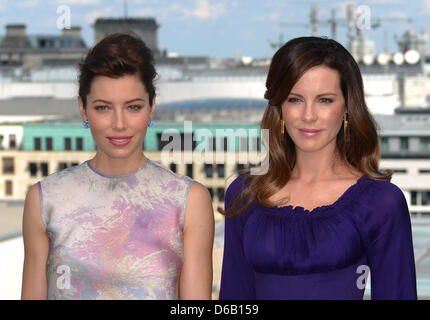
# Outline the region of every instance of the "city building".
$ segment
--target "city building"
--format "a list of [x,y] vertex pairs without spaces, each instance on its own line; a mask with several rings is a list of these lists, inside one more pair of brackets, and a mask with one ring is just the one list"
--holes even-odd
[[157,56],[160,52],[158,46],[158,30],[159,26],[154,18],[131,18],[128,17],[124,18],[97,18],[93,26],[94,30],[94,43],[96,43],[108,35],[113,33],[124,32],[126,33],[131,31],[139,36],[153,52]]
[[0,37],[0,70],[2,77],[13,77],[20,80],[27,80],[32,69],[54,68],[75,65],[87,51],[87,47],[81,35],[81,26],[73,26],[69,29],[63,29],[61,35],[45,35],[27,34],[25,24],[8,24],[6,27],[6,34]]

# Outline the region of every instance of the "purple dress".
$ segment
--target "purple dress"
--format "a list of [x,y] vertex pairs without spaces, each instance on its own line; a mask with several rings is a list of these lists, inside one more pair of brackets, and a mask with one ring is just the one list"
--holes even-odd
[[[400,189],[389,181],[374,180],[364,175],[336,201],[330,205],[318,207],[310,211],[303,208],[290,206],[267,208],[255,202],[241,215],[225,219],[225,231],[224,254],[219,299],[363,299],[366,277],[370,273],[371,299],[417,299],[416,277],[410,217],[405,197]],[[240,175],[228,188],[225,199],[225,207],[229,208],[233,199],[244,188],[244,178]]]

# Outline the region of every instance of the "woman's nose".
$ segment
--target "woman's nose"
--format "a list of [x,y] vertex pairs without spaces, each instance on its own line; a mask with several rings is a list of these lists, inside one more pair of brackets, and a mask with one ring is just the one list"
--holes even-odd
[[124,128],[125,128],[125,119],[121,111],[117,112],[115,112],[113,120],[113,127],[116,129],[120,130]]
[[315,106],[314,107],[313,103],[305,102],[302,118],[305,121],[315,121],[317,117]]

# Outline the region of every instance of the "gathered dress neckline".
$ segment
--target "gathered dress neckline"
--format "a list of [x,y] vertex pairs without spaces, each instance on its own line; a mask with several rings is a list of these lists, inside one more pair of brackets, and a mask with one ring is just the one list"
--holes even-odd
[[363,174],[356,182],[349,187],[344,192],[337,200],[330,204],[318,206],[312,209],[306,209],[302,206],[297,206],[289,205],[283,206],[265,207],[257,203],[260,208],[263,208],[265,213],[279,215],[290,216],[289,213],[293,214],[295,216],[313,217],[317,217],[323,215],[335,213],[341,208],[355,198],[355,195],[361,191],[367,176]]

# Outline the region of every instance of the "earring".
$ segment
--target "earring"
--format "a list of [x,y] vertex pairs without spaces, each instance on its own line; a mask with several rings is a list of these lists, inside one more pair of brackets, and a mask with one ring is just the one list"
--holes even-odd
[[283,119],[280,120],[281,124],[281,133],[283,136],[285,128],[285,123]]
[[148,124],[148,127],[152,127],[154,125],[154,121],[151,119]]
[[87,120],[83,121],[82,122],[83,127],[87,129],[90,128],[89,121]]
[[347,113],[345,113],[344,116],[343,120],[344,130],[344,141],[348,140],[346,138],[347,132],[348,122],[347,117]]

